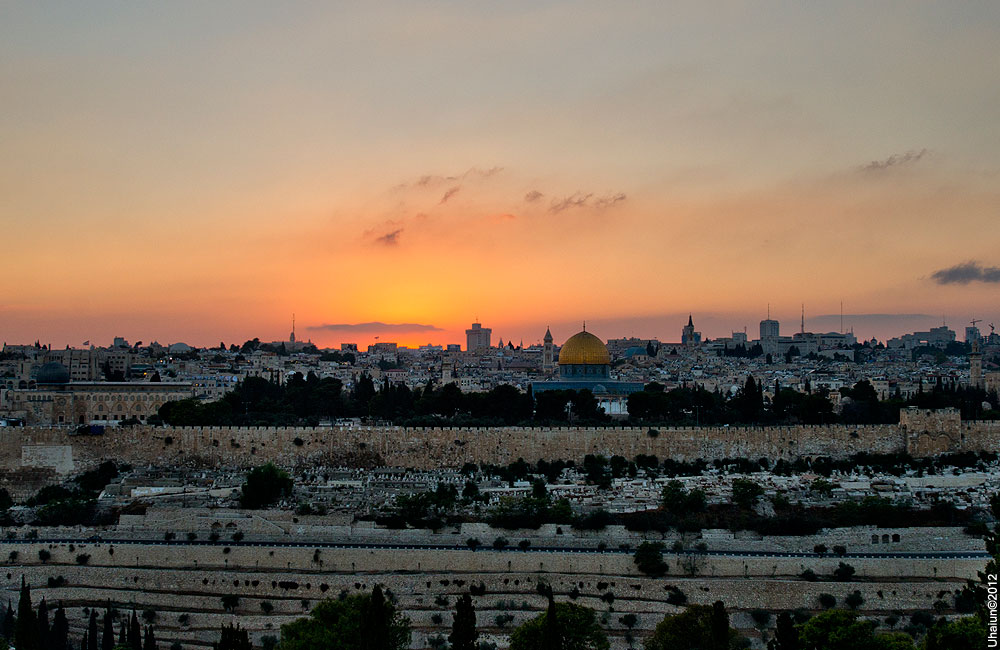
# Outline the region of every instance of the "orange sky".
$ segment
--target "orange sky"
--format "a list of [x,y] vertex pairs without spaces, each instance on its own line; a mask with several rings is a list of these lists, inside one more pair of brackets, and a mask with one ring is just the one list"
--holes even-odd
[[87,10],[38,5],[0,8],[0,86],[7,90],[0,120],[0,210],[5,236],[0,335],[6,342],[109,343],[112,336],[204,345],[286,337],[295,311],[299,336],[327,346],[343,341],[464,342],[463,331],[476,316],[499,336],[535,343],[550,323],[558,341],[573,333],[584,318],[604,338],[634,334],[676,341],[688,311],[709,337],[748,327],[753,336],[769,302],[787,332],[797,330],[800,305],[805,302],[809,329],[838,329],[840,302],[857,334],[879,338],[936,325],[943,315],[959,331],[971,317],[1000,318],[997,221],[1000,211],[1000,128],[994,118],[1000,87],[995,71],[1000,12],[992,3],[954,7],[908,2],[896,6],[808,7],[680,4],[638,3],[614,10],[600,3],[366,7],[279,12],[266,3],[129,7],[98,3]]

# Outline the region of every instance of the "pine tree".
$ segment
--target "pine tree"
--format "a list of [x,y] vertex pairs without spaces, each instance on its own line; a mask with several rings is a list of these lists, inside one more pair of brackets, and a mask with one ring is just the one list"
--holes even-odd
[[54,650],[68,650],[68,642],[69,626],[65,611],[61,604],[54,614],[50,640],[50,647]]
[[103,632],[101,642],[101,650],[113,650],[115,642],[114,632],[110,602],[104,614],[103,625]]
[[37,614],[38,636],[40,648],[49,648],[49,631],[48,608],[44,596],[40,602],[38,607]]
[[18,610],[14,633],[14,646],[20,650],[40,650],[36,615],[31,605],[30,594],[30,587],[26,584],[23,575],[19,601]]
[[152,625],[146,627],[145,637],[142,650],[156,650],[156,644]]
[[447,639],[451,644],[452,650],[475,650],[479,632],[476,629],[476,617],[470,594],[466,593],[456,602],[456,611],[454,616],[452,632]]

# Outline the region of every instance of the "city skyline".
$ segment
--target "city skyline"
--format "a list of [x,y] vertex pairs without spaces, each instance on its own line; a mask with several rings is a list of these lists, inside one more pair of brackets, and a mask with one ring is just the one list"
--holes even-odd
[[0,8],[0,81],[8,92],[0,121],[2,213],[7,238],[0,336],[9,342],[43,340],[59,346],[121,335],[210,345],[215,337],[287,336],[289,313],[298,313],[300,336],[324,344],[389,338],[407,344],[457,342],[477,314],[497,336],[536,343],[547,324],[563,340],[584,319],[605,336],[675,337],[691,311],[701,331],[713,338],[757,325],[769,303],[787,332],[797,330],[801,303],[816,331],[836,330],[842,300],[860,338],[881,338],[946,322],[960,332],[973,317],[996,322],[1000,264],[993,236],[1000,197],[1000,128],[993,117],[1000,90],[994,67],[1000,8],[995,3],[850,5],[634,4],[612,10],[598,3],[355,7],[275,6],[255,2],[122,7],[108,2],[68,7],[38,3]]

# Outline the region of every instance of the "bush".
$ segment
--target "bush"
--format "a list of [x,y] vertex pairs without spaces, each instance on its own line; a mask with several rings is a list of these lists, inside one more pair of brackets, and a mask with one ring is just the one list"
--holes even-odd
[[834,570],[833,575],[836,580],[844,582],[851,581],[855,573],[854,567],[843,562],[840,562],[838,568]]
[[259,509],[271,505],[283,497],[291,495],[294,483],[288,473],[280,469],[271,462],[254,469],[248,474],[246,483],[243,484],[240,500],[241,507],[249,509]]
[[432,621],[435,625],[439,625],[443,622],[443,618],[441,614],[437,613],[436,613],[431,616]]
[[88,563],[91,556],[85,553],[76,555],[76,562],[81,565],[85,565]]
[[157,616],[157,612],[152,609],[145,609],[142,615],[143,619],[148,623],[152,623],[156,620]]
[[492,545],[495,550],[503,550],[509,545],[509,541],[505,538],[501,536],[502,537],[497,537],[494,541]]
[[856,609],[864,603],[864,599],[860,592],[857,590],[847,596],[846,596],[844,601],[847,606],[851,609]]
[[260,607],[261,611],[265,614],[270,614],[274,608],[271,602],[265,600],[260,603]]
[[44,549],[40,549],[38,552],[39,559],[43,562],[47,562],[51,558],[51,554],[48,550]]
[[846,555],[847,551],[846,546],[842,545],[835,545],[833,548],[833,552],[837,555],[842,557],[842,556]]
[[821,593],[818,597],[818,601],[821,607],[825,609],[829,609],[833,608],[836,604],[836,598],[832,595],[828,593]]
[[171,541],[175,539],[176,535],[173,531],[168,531],[164,533],[164,540],[167,541]]
[[193,532],[188,532],[186,536],[188,541],[193,541],[197,539],[197,534]]
[[469,538],[466,542],[467,546],[474,551],[482,544],[477,538]]
[[668,568],[667,564],[663,560],[662,554],[664,547],[662,543],[654,542],[642,542],[635,552],[633,560],[639,570],[643,573],[650,576],[657,577],[667,574]]
[[678,588],[674,586],[670,586],[668,589],[667,603],[676,606],[683,606],[687,601],[686,595]]
[[240,600],[239,596],[232,594],[229,594],[222,596],[220,600],[223,608],[228,612],[232,612],[239,606]]
[[829,550],[825,544],[818,544],[814,546],[814,553],[822,555],[824,554]]
[[765,628],[771,620],[771,612],[757,608],[751,611],[750,614],[756,626],[761,629]]
[[807,569],[800,574],[801,579],[809,582],[813,582],[817,581],[817,576],[815,572],[811,569]]

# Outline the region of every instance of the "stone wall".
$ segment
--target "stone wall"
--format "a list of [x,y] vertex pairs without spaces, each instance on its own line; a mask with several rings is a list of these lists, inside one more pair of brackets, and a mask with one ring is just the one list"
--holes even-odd
[[824,456],[843,458],[858,452],[888,453],[906,451],[919,456],[945,452],[995,450],[1000,442],[1000,422],[961,422],[953,412],[903,412],[900,425],[849,426],[845,425],[771,427],[684,427],[659,429],[651,435],[649,428],[625,427],[592,428],[580,427],[540,428],[503,427],[489,428],[428,428],[370,427],[310,428],[146,427],[110,428],[100,436],[71,435],[67,429],[32,427],[0,429],[0,469],[49,468],[63,474],[89,467],[107,457],[136,465],[253,467],[269,460],[287,466],[326,464],[365,467],[384,465],[420,469],[459,467],[466,462],[504,464],[520,459],[582,459],[586,454],[621,455],[631,459],[640,453],[681,460],[739,457],[778,459]]

